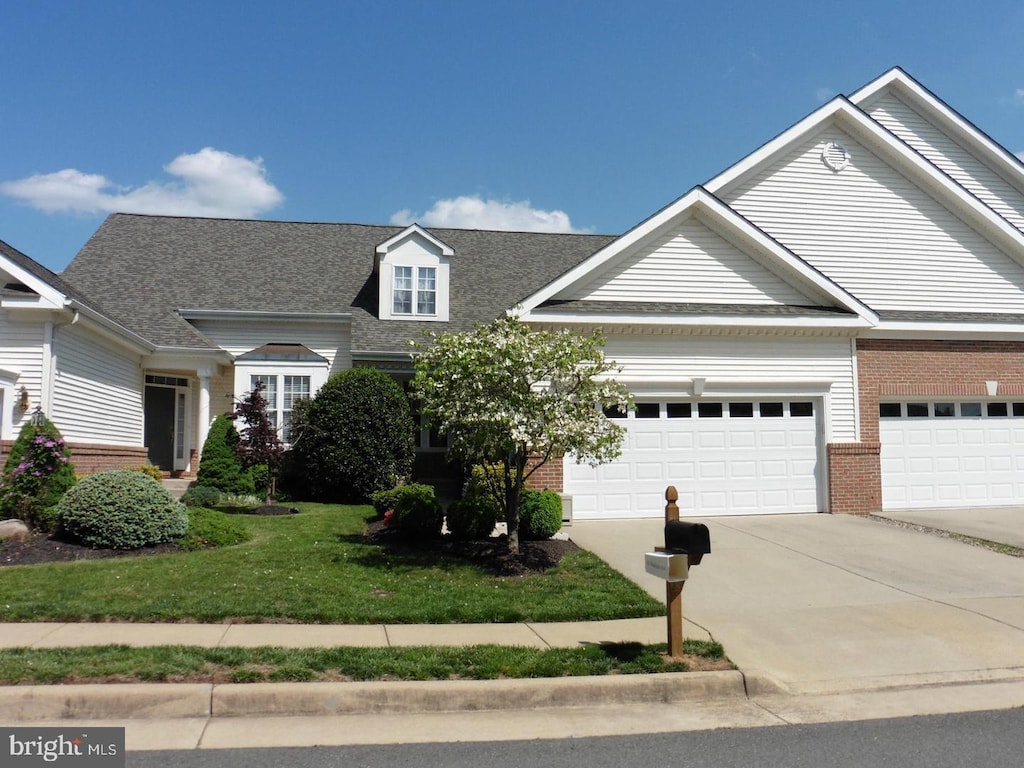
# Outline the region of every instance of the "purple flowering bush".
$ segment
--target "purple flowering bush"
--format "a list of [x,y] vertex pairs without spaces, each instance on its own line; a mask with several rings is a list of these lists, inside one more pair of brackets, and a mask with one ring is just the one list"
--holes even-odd
[[22,428],[5,462],[0,480],[0,517],[14,517],[20,519],[32,528],[43,531],[52,531],[56,523],[55,509],[58,502],[75,483],[76,478],[69,451],[58,429],[46,418],[37,426],[28,421]]

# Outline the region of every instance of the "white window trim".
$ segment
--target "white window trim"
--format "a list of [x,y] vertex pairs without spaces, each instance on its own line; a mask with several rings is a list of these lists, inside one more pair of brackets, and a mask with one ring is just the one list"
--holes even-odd
[[[310,380],[310,397],[313,397],[326,382],[329,374],[327,366],[321,363],[298,364],[293,361],[282,362],[268,361],[260,361],[256,364],[236,365],[234,375],[234,395],[236,402],[244,398],[252,389],[251,376],[275,376],[278,380],[276,396],[277,402],[273,404],[268,403],[268,410],[283,412],[284,376],[308,376]],[[280,435],[281,423],[277,427]]]
[[[391,313],[393,317],[398,318],[405,317],[423,319],[436,319],[438,314],[438,276],[439,270],[437,266],[431,265],[420,265],[394,264],[392,268]],[[399,312],[395,310],[395,296],[398,290],[396,272],[400,269],[406,269],[411,271],[411,289],[401,289],[411,291],[411,312]],[[434,312],[420,313],[419,306],[421,293],[431,293],[433,297]],[[424,272],[429,270],[432,274],[434,287],[432,291],[423,291],[420,287],[420,282]]]

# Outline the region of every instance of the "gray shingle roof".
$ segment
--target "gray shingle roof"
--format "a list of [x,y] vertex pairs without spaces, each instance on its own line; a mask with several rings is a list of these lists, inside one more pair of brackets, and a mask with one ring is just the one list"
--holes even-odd
[[0,253],[12,262],[53,288],[65,296],[103,314],[102,305],[89,297],[56,274],[5,242],[0,241]]
[[157,345],[175,347],[210,347],[210,343],[175,312],[180,309],[322,313],[351,313],[354,352],[407,352],[407,339],[420,337],[422,330],[459,331],[490,321],[614,239],[610,236],[505,232],[431,228],[430,232],[454,249],[450,270],[450,323],[377,319],[377,284],[373,269],[376,246],[402,231],[405,227],[192,218],[114,214],[103,223],[62,275],[64,281],[85,293],[104,296],[103,313]]
[[600,301],[596,300],[570,300],[566,301],[549,301],[539,307],[545,312],[552,313],[631,314],[642,314],[649,313],[665,315],[690,316],[716,315],[720,316],[783,317],[834,317],[838,315],[853,316],[853,312],[840,308],[813,306],[698,303]]

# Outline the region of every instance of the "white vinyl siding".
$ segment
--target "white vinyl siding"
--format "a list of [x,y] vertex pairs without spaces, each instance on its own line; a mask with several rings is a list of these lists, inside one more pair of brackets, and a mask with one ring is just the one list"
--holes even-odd
[[693,303],[798,305],[815,303],[694,217],[690,217],[669,234],[652,243],[643,245],[640,251],[595,275],[586,284],[556,297],[567,299]]
[[140,356],[119,348],[78,325],[64,325],[55,329],[54,348],[56,359],[53,404],[50,417],[67,440],[95,443],[138,446],[142,444],[143,428],[143,376]]
[[[977,312],[1020,311],[1024,304],[1024,268],[849,135],[831,126],[794,148],[770,168],[729,191],[725,200],[742,214],[874,309]],[[851,154],[850,166],[838,173],[827,168],[820,158],[823,145],[830,140],[842,144]]]
[[[10,400],[3,403],[3,419],[2,430],[4,436],[13,438],[24,423],[31,415],[32,410],[39,404],[42,390],[42,347],[44,339],[44,327],[42,323],[25,323],[12,321],[10,313],[0,311],[0,368],[17,375],[12,387],[8,388],[7,394]],[[17,397],[23,385],[29,393],[29,409],[23,410],[15,406]]]
[[[844,338],[812,338],[744,335],[730,336],[681,335],[675,336],[625,336],[609,335],[604,353],[624,369],[615,377],[635,389],[639,387],[687,390],[694,378],[705,378],[707,396],[731,395],[743,392],[763,394],[774,391],[828,395],[823,422],[829,442],[857,441],[854,370],[850,339]],[[817,387],[822,382],[828,382],[824,391]],[[805,389],[801,382],[816,382]]]
[[269,343],[301,344],[328,360],[330,374],[352,367],[350,329],[347,325],[307,323],[283,323],[243,321],[216,321],[202,320],[192,322],[195,327],[219,346],[236,356],[240,355]]
[[1018,228],[1024,230],[1024,193],[982,162],[968,150],[907,104],[892,94],[887,94],[869,107],[870,116],[891,131]]

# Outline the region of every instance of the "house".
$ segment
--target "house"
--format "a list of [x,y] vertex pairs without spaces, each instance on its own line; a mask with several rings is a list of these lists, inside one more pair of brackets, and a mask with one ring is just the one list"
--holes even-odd
[[[703,515],[797,512],[869,513],[883,509],[1024,504],[1024,304],[1024,170],[1019,161],[898,67],[849,95],[832,100],[717,176],[679,198],[619,237],[116,215],[109,217],[62,275],[53,275],[9,247],[0,251],[0,268],[7,276],[0,319],[5,344],[0,352],[3,439],[9,439],[37,402],[71,441],[109,459],[138,462],[140,451],[169,471],[192,473],[210,419],[261,380],[286,440],[292,403],[314,392],[332,372],[356,365],[373,365],[402,379],[411,376],[408,342],[428,330],[463,330],[521,305],[521,320],[537,327],[601,328],[637,408],[622,418],[628,437],[619,461],[595,468],[571,460],[549,468],[541,481],[569,497],[576,518],[660,516],[665,485],[676,485],[684,513]],[[444,453],[426,429],[420,437],[421,467]]]

